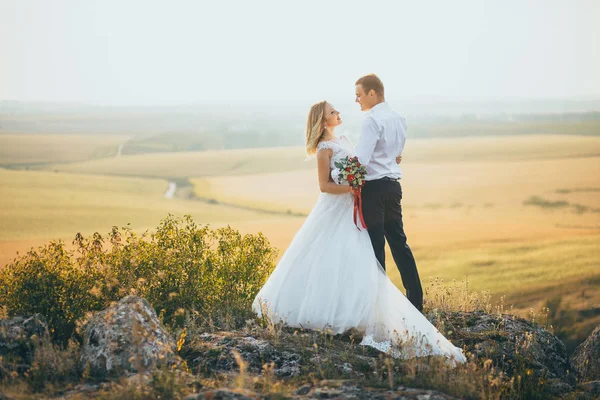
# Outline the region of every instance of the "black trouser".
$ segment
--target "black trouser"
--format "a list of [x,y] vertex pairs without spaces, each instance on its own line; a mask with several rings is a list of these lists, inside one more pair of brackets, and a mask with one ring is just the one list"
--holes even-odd
[[407,241],[403,227],[401,202],[402,196],[402,190],[399,182],[386,178],[366,182],[362,190],[363,208],[363,215],[365,220],[376,257],[385,270],[385,239],[387,239],[393,258],[401,276],[403,284],[406,290],[407,297],[416,308],[422,312],[423,294],[415,260]]

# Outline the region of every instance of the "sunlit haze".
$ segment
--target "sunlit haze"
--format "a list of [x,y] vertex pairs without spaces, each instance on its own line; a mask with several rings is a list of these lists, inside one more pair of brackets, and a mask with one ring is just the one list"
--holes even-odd
[[160,1],[0,0],[0,100],[59,102],[117,105],[173,105],[203,103],[303,104],[325,98],[353,101],[354,81],[364,73],[376,72],[384,81],[388,97],[403,99],[489,99],[495,100],[581,98],[600,98],[600,28],[600,1],[361,1]]

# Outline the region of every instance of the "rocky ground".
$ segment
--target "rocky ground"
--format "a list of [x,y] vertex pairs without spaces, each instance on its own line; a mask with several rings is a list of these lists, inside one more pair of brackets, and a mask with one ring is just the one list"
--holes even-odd
[[468,364],[453,368],[442,359],[433,357],[403,361],[393,359],[373,349],[357,345],[361,338],[355,333],[333,336],[318,332],[297,330],[249,321],[243,329],[226,332],[202,329],[192,324],[177,332],[166,331],[149,302],[134,296],[129,296],[89,319],[83,330],[82,344],[72,342],[65,348],[49,343],[47,326],[42,315],[24,316],[0,320],[0,399],[50,398],[81,399],[85,398],[130,399],[174,398],[189,399],[323,398],[382,399],[525,398],[600,398],[600,327],[569,357],[563,343],[548,331],[525,320],[509,315],[479,312],[426,315],[456,345],[463,348],[469,359]]

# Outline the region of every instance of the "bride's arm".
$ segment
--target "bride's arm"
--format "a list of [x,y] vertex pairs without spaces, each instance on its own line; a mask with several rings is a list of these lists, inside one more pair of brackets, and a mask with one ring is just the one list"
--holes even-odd
[[330,180],[330,160],[332,153],[332,149],[323,149],[317,152],[317,161],[318,171],[319,187],[321,192],[326,193],[336,194],[349,193],[352,191],[350,185],[339,185],[331,181]]

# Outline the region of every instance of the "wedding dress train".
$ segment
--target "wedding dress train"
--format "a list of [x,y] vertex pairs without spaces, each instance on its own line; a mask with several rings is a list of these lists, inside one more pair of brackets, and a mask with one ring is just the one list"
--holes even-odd
[[[367,345],[401,358],[407,358],[441,354],[456,363],[467,361],[461,349],[451,344],[412,304],[390,280],[376,258],[367,231],[363,229],[359,231],[353,221],[353,195],[321,193],[316,204],[295,236],[273,272],[257,295],[252,306],[256,313],[293,327],[326,330],[336,334],[355,328],[364,333],[361,345]],[[347,137],[341,136],[329,141],[321,142],[317,149],[329,148],[333,150],[331,163],[332,175],[336,176],[334,161],[353,155],[354,147]]]

